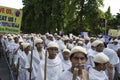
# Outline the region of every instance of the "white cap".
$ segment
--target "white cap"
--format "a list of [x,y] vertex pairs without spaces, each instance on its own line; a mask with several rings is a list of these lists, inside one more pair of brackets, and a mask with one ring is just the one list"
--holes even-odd
[[112,42],[118,42],[118,39],[116,39]]
[[70,53],[70,50],[68,49],[64,49],[63,52],[67,52]]
[[4,36],[4,38],[7,38],[7,36]]
[[18,36],[17,35],[13,35],[13,38],[17,38]]
[[28,48],[26,47],[30,46],[30,43],[22,43],[23,47],[23,49]]
[[57,36],[59,34],[55,33],[53,34]]
[[82,38],[78,39],[83,42],[84,42],[86,41]]
[[94,40],[96,41],[92,42],[92,44],[90,45],[95,47],[99,45],[99,44],[103,44],[103,42],[99,40]]
[[38,38],[34,40],[35,45],[38,43],[42,43],[44,41],[42,39],[38,39]]
[[63,45],[61,46],[61,50],[63,50],[67,48],[65,47],[67,46]]
[[50,44],[47,45],[47,48],[54,47],[58,48],[58,44],[52,41],[48,43]]
[[87,53],[86,49],[80,46],[76,46],[72,48],[71,53],[72,54],[76,53],[77,52],[81,52],[85,54],[87,54]]
[[79,40],[80,38],[79,37],[75,37],[75,40]]
[[49,34],[47,31],[46,35],[48,36]]
[[53,37],[53,35],[51,34],[49,34],[49,37]]
[[19,43],[22,42],[24,42],[23,39],[19,39]]
[[88,37],[83,38],[86,40],[90,40],[90,38]]
[[6,35],[9,36],[11,36],[11,34]]
[[68,44],[68,47],[67,48],[71,50],[73,48],[73,44]]
[[69,40],[69,37],[67,36],[64,37],[65,40]]
[[105,63],[109,62],[109,60],[108,56],[101,52],[101,53],[96,54],[94,58],[93,59],[94,62],[99,63]]
[[10,39],[13,39],[13,37],[11,36],[7,37]]
[[90,39],[94,39],[94,37],[90,37]]
[[82,41],[78,41],[78,44],[83,44],[83,42]]
[[112,43],[113,41],[113,39],[112,39],[108,42]]
[[24,42],[20,44],[23,46],[24,44]]
[[99,39],[103,42],[105,42],[105,39],[103,38]]

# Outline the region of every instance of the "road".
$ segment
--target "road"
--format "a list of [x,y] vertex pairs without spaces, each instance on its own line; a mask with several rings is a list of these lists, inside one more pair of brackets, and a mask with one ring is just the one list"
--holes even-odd
[[0,80],[11,80],[9,79],[10,77],[9,72],[10,74],[9,69],[7,65],[7,63],[4,57],[2,55],[2,58],[0,60],[0,77],[1,79]]

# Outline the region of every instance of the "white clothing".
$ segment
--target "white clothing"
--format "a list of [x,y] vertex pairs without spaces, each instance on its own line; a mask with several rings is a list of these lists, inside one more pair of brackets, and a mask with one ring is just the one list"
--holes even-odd
[[89,67],[95,67],[95,65],[93,59],[96,54],[98,54],[98,52],[94,51],[90,52],[92,53],[88,53],[89,55],[88,54],[88,59],[86,63],[85,68],[88,70]]
[[[46,75],[47,75],[47,80],[57,80],[59,75],[62,73],[62,64],[60,58],[57,55],[55,59],[50,59],[48,58],[48,61],[47,61],[47,72],[46,72]],[[43,67],[43,68],[45,68]],[[43,70],[44,70],[44,69]]]
[[13,54],[14,50],[14,42],[10,41],[7,46],[7,48],[9,52],[8,51],[9,55],[9,59],[10,65],[12,64],[12,60],[14,56]]
[[42,59],[40,59],[39,54],[37,50],[34,50],[33,52],[34,54],[34,56],[38,61],[39,59],[39,63],[35,64],[37,66],[35,66],[37,77],[36,75],[36,80],[43,80],[43,71],[41,65],[45,64],[44,63],[45,58],[45,54],[43,50],[42,51]]
[[[28,55],[27,55],[23,52],[22,54],[24,55],[20,56],[20,72],[21,76],[20,74],[20,80],[25,80],[29,80],[29,76],[30,74],[27,69],[30,68],[31,52],[30,51]],[[38,62],[37,60],[34,56],[33,54],[32,67],[31,78],[32,80],[36,80],[36,75],[37,77],[36,73],[36,69],[35,67],[36,65],[34,64],[39,64],[39,60]],[[22,78],[23,79],[21,79],[21,78]]]
[[108,48],[104,48],[103,53],[108,56],[111,64],[114,65],[118,64],[119,63],[119,59],[116,52],[113,50]]
[[120,48],[119,44],[115,45],[113,43],[112,48],[112,50],[117,51],[118,49],[119,46]]
[[109,43],[107,46],[107,48],[113,49],[111,48],[113,48],[113,44]]
[[13,53],[13,60],[15,65],[17,65],[18,58],[19,56],[18,52],[16,53],[15,53],[18,48],[19,48],[19,44],[15,43],[12,45],[14,46]]
[[109,80],[107,75],[106,75],[105,71],[98,71],[93,68],[89,68],[89,80]]
[[[72,80],[73,76],[72,72],[68,71],[63,72],[59,77],[58,80]],[[81,77],[77,77],[76,80],[83,80],[79,78]]]
[[91,47],[91,43],[89,41],[88,43],[83,45],[83,47],[87,50],[89,50]]
[[62,48],[62,44],[63,46],[64,44],[62,40],[56,40],[55,42],[57,43],[59,47],[58,50],[60,52]]
[[[43,48],[41,52],[39,55],[39,51],[38,53],[37,49],[34,49],[34,52],[37,57],[38,59],[39,57],[40,63],[42,66],[45,62],[45,50]],[[40,54],[42,55],[42,59],[40,58]]]
[[116,66],[117,73],[120,78],[120,61]]
[[91,49],[87,50],[88,55],[86,56],[94,56],[95,51],[94,50],[90,48]]
[[25,62],[26,64],[24,57],[25,57],[25,53],[21,51],[20,55],[21,53],[20,57],[19,55],[20,59],[19,70],[18,80],[26,80],[26,74],[25,74],[27,70],[25,68]]
[[61,71],[66,71],[70,69],[72,65],[70,60],[62,60],[62,64],[63,70]]

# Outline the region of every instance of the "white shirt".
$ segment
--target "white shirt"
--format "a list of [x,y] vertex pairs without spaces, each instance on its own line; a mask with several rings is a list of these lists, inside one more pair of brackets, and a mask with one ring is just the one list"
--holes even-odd
[[116,66],[118,76],[120,77],[120,61]]
[[[59,77],[58,80],[72,80],[73,76],[72,72],[68,71],[63,72]],[[81,77],[77,77],[76,80],[83,80],[79,78]]]
[[90,68],[89,71],[89,80],[109,80],[105,72],[106,71],[98,71],[92,68]]
[[[47,71],[46,74],[47,72],[46,76],[47,74],[47,80],[57,80],[59,75],[62,73],[62,64],[60,59],[57,55],[55,59],[49,59],[48,57],[47,66]],[[44,71],[44,66],[43,69]]]
[[104,48],[103,53],[108,56],[111,64],[114,65],[118,64],[119,63],[119,59],[116,52],[113,50],[108,48]]
[[70,60],[62,60],[62,65],[63,71],[69,70],[70,69],[72,65]]
[[[39,56],[39,54],[37,50],[34,50],[33,53],[34,53],[34,57],[37,59],[37,63],[34,63],[36,71],[37,76],[36,79],[37,80],[43,80],[43,71],[41,65],[44,64],[44,59],[45,61],[44,56],[45,58],[44,53],[42,53],[43,55],[42,54],[43,59],[41,60]],[[43,51],[42,50],[42,52],[43,52]],[[41,62],[42,62],[42,63],[41,64]]]
[[[42,51],[39,53],[36,48],[35,50],[34,48],[34,52],[37,57],[38,58],[39,58],[41,66],[42,65],[45,63],[45,50],[43,48]],[[40,53],[42,55],[42,60],[40,57]]]
[[83,45],[83,47],[87,50],[89,50],[91,47],[91,43],[89,41],[88,43]]
[[114,51],[117,51],[118,49],[119,46],[120,48],[119,44],[115,45],[113,43],[112,48]]

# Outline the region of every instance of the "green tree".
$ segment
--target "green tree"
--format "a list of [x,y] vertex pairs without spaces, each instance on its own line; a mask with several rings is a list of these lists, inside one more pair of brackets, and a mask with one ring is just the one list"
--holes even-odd
[[[87,0],[85,6],[85,8],[84,15],[85,13],[84,18],[85,16],[84,22],[84,26],[85,26],[84,30],[90,32],[92,34],[97,34],[103,31],[102,30],[102,29],[99,25],[99,20],[102,16],[104,19],[104,13],[98,8],[102,6],[103,6],[103,0]],[[95,32],[96,31],[98,32]]]
[[117,29],[117,26],[120,26],[120,13],[116,13],[118,14],[116,15],[110,20],[109,19],[109,24],[110,28]]
[[96,33],[96,32],[92,31],[97,29],[97,33],[99,33],[103,30],[101,29],[103,28],[99,27],[99,18],[104,17],[105,17],[103,12],[98,8],[101,6],[103,6],[103,0],[23,0],[24,5],[23,12],[23,18],[22,22],[23,32],[33,32],[40,33],[51,32],[56,32],[56,29],[64,31],[66,33],[72,32],[74,33],[78,33],[82,31],[87,31],[93,34]]

